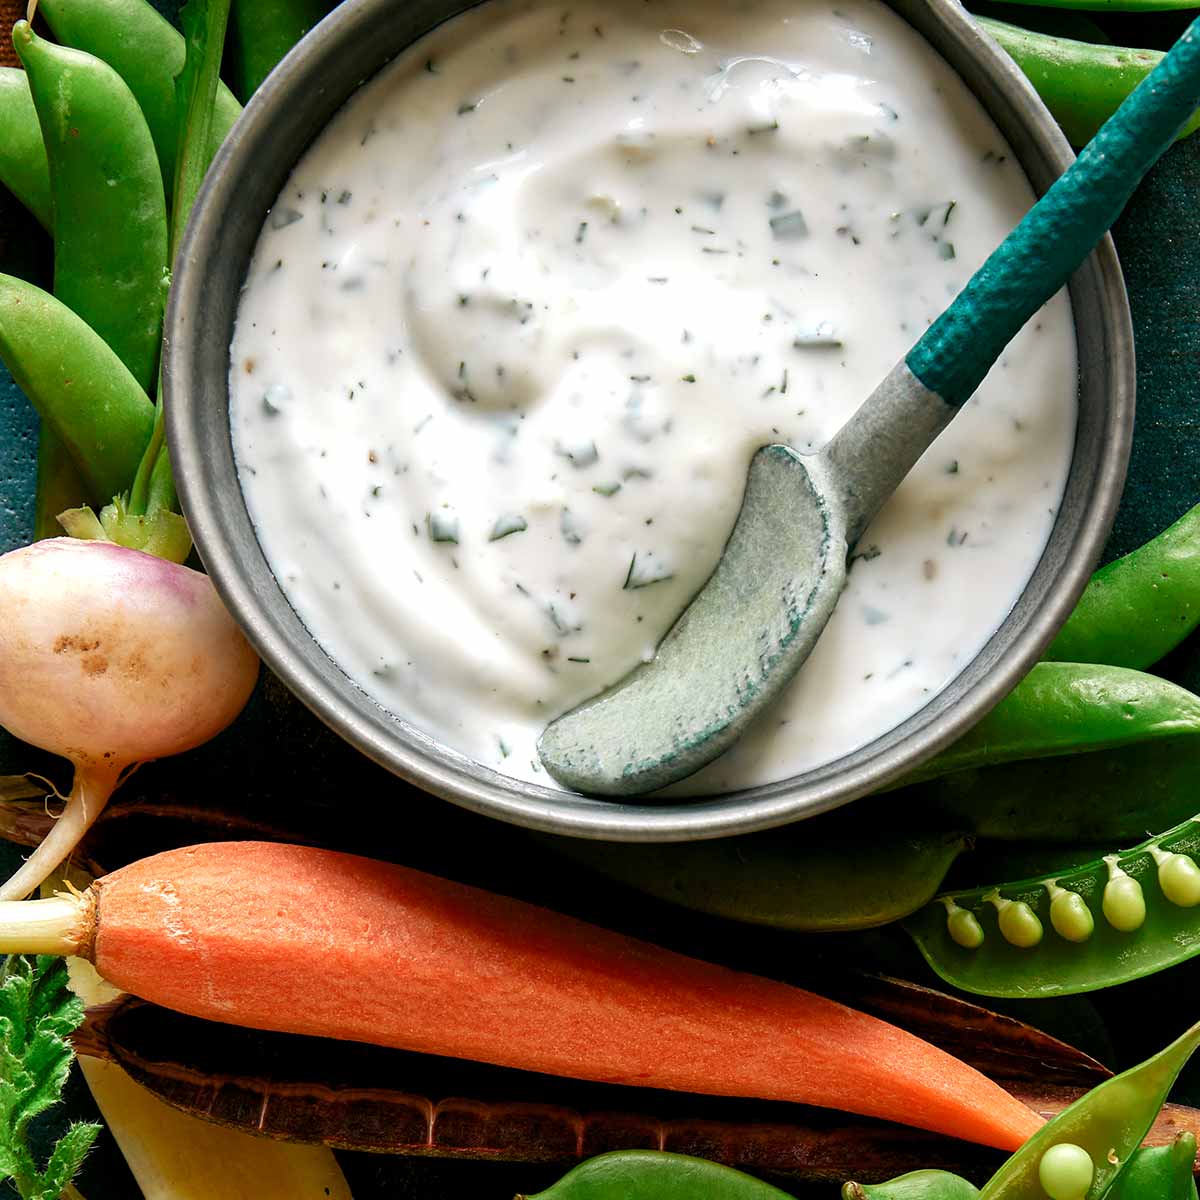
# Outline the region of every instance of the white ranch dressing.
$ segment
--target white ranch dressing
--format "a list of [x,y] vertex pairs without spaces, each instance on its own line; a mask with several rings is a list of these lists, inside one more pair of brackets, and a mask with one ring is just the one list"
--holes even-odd
[[[508,776],[554,784],[537,762],[535,740],[547,721],[620,678],[647,656],[714,567],[736,515],[752,451],[771,440],[815,450],[829,439],[1027,209],[1033,194],[999,134],[955,74],[897,15],[873,0],[826,4],[787,0],[613,0],[554,3],[496,0],[434,31],[358,92],[300,162],[263,230],[245,287],[231,354],[231,422],[242,487],[267,558],[303,622],[336,662],[375,700],[422,731]],[[1040,557],[1060,501],[1075,433],[1075,352],[1069,304],[1060,294],[1015,341],[964,412],[924,457],[864,536],[835,616],[801,675],[740,745],[675,791],[690,795],[780,780],[867,744],[921,707],[969,662],[1010,610]]]

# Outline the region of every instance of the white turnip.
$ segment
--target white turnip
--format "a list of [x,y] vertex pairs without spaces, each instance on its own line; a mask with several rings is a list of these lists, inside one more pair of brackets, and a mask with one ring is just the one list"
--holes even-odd
[[156,557],[107,542],[58,538],[37,543],[0,557],[0,724],[20,739],[70,760],[75,775],[65,810],[41,845],[0,889],[0,899],[18,899],[32,892],[71,852],[103,808],[121,777],[138,764],[197,747],[225,728],[245,705],[257,677],[258,659],[203,574]]

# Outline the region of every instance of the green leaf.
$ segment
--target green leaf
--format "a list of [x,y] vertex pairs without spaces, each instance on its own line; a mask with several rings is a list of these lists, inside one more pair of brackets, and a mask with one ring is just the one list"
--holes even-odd
[[79,1171],[100,1130],[100,1125],[93,1123],[73,1123],[55,1146],[39,1182],[39,1200],[59,1200],[67,1186]]
[[12,1179],[22,1200],[57,1200],[70,1182],[96,1136],[96,1126],[73,1126],[56,1146],[44,1171],[36,1166],[26,1140],[29,1121],[59,1102],[74,1054],[67,1037],[83,1018],[83,1004],[68,990],[66,966],[61,960],[45,957],[34,960],[13,955],[0,967],[0,1180]]
[[185,65],[176,80],[176,101],[180,127],[171,227],[171,256],[172,260],[213,155],[211,142],[219,75],[231,0],[189,0],[181,10],[180,18],[186,45]]

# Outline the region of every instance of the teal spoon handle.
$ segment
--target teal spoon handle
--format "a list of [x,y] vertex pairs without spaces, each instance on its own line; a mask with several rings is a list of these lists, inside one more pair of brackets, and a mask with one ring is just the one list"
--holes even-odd
[[976,273],[954,301],[917,342],[905,360],[910,371],[928,389],[954,408],[966,403],[1007,344],[1037,310],[1056,293],[1116,219],[1137,185],[1200,105],[1200,22],[1197,18],[1155,70],[1149,75]]

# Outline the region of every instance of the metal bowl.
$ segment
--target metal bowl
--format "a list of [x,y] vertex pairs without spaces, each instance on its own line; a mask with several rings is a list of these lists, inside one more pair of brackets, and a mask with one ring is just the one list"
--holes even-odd
[[[227,389],[229,347],[242,283],[264,220],[295,163],[353,91],[408,45],[441,22],[473,6],[474,0],[347,0],[292,51],[253,98],[210,171],[178,256],[167,316],[163,367],[168,434],[178,485],[201,557],[221,595],[269,667],[323,720],[365,754],[408,781],[464,807],[517,824],[555,833],[623,841],[690,840],[756,831],[822,812],[891,783],[977,722],[1031,667],[1072,609],[1103,546],[1120,496],[1130,448],[1135,388],[1132,331],[1122,276],[1111,239],[1106,239],[1070,281],[1080,367],[1078,430],[1065,496],[1045,552],[1014,609],[972,663],[924,708],[882,737],[845,757],[782,782],[692,801],[616,803],[511,780],[451,750],[384,710],[353,683],[316,643],[289,604],[263,555],[240,491],[231,445]],[[1040,194],[1073,158],[1059,129],[1015,65],[980,31],[954,0],[890,0],[890,5],[937,49],[982,102]]]

